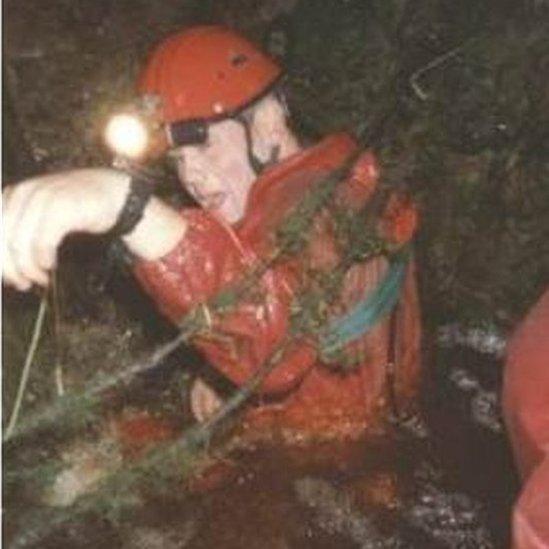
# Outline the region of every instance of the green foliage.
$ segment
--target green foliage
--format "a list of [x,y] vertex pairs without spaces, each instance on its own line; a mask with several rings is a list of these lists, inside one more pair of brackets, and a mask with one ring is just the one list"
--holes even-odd
[[315,184],[312,190],[308,192],[304,199],[292,210],[277,230],[277,244],[280,250],[288,254],[295,254],[303,248],[308,240],[312,224],[316,215],[325,207],[327,206],[337,186],[348,173],[350,167],[356,159],[358,155],[354,154],[347,160],[343,166],[333,171],[321,181]]
[[342,285],[344,272],[339,268],[329,273],[314,271],[308,273],[307,277],[309,281],[309,289],[296,296],[292,305],[291,326],[292,333],[297,336],[312,336],[320,333],[321,329],[325,326],[329,316],[330,310],[330,306],[339,294]]

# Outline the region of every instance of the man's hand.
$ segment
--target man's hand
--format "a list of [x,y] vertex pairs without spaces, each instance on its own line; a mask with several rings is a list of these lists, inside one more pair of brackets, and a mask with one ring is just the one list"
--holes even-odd
[[48,284],[50,271],[55,265],[58,246],[67,234],[80,231],[92,233],[106,232],[114,225],[129,189],[129,176],[113,170],[102,169],[72,171],[34,178],[6,189],[3,193],[3,232],[2,237],[3,279],[19,290],[28,290],[34,283],[44,286]]
[[[113,227],[128,195],[130,178],[128,174],[110,169],[97,168],[71,171],[33,178],[5,189],[3,193],[3,223],[2,240],[3,278],[6,283],[22,291],[28,290],[34,283],[45,286],[49,283],[49,272],[55,267],[58,247],[67,235],[74,232],[104,233]],[[181,217],[169,207],[154,199],[146,207],[142,221],[124,239],[129,248],[142,259],[155,259],[171,250],[184,234],[185,224]]]
[[199,423],[203,423],[213,416],[219,409],[223,405],[223,401],[216,391],[200,377],[194,381],[190,391],[190,403],[191,411],[194,417]]

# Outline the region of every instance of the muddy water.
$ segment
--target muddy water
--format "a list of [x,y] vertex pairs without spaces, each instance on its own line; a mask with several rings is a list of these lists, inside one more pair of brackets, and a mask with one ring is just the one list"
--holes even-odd
[[362,543],[373,539],[382,540],[381,529],[386,521],[374,522],[373,517],[398,505],[398,457],[395,453],[395,448],[382,442],[370,447],[360,444],[317,446],[286,451],[268,447],[239,456],[239,471],[229,483],[202,500],[203,515],[216,524],[210,530],[202,529],[194,541],[195,547],[329,547],[336,543]]
[[274,450],[257,452],[244,457],[241,462],[246,466],[229,484],[211,492],[196,503],[199,513],[191,546],[203,548],[222,547],[234,548],[255,547],[362,547],[366,548],[399,547],[433,548],[438,547],[505,547],[505,521],[497,519],[505,511],[501,501],[496,501],[498,491],[484,493],[484,498],[452,483],[445,475],[440,465],[419,449],[411,458],[409,447],[400,443],[367,446],[309,448],[293,455]]
[[508,517],[517,486],[509,451],[500,417],[497,395],[500,383],[500,364],[486,356],[464,350],[453,350],[436,357],[443,364],[435,368],[426,388],[423,419],[416,417],[396,424],[392,434],[366,443],[328,444],[292,449],[263,447],[233,455],[231,459],[212,467],[193,487],[194,493],[184,506],[159,501],[142,514],[139,525],[123,543],[123,547],[190,547],[199,549],[226,548],[384,548],[504,548],[509,544]]

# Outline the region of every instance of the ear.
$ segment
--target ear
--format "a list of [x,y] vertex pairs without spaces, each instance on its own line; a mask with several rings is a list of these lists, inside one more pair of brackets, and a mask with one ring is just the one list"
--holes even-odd
[[263,162],[269,161],[273,149],[277,147],[282,151],[293,145],[295,141],[288,128],[286,122],[286,110],[274,94],[269,94],[254,107],[251,125],[251,134],[254,150],[254,154]]

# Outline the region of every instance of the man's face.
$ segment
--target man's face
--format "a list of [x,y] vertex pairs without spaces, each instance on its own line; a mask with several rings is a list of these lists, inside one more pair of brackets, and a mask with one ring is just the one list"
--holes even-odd
[[207,142],[200,145],[190,145],[181,147],[176,151],[177,171],[181,183],[202,207],[218,215],[230,223],[236,223],[243,217],[250,188],[254,181],[255,176],[248,162],[245,134],[242,125],[232,120],[226,120],[210,125]]

